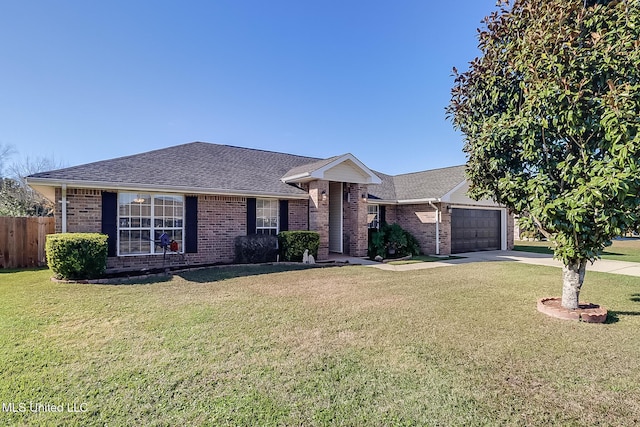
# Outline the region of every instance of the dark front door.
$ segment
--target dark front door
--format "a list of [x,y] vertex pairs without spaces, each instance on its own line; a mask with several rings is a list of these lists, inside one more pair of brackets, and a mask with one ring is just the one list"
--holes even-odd
[[497,250],[501,249],[501,212],[497,210],[467,209],[453,209],[451,221],[451,252],[456,253],[489,250]]

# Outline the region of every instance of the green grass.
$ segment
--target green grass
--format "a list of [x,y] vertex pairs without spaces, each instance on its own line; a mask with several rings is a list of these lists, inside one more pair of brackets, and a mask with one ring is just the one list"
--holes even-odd
[[389,264],[394,265],[399,265],[419,263],[426,262],[439,262],[463,258],[464,257],[452,256],[438,256],[420,255],[418,256],[414,256],[410,259],[406,260],[390,261]]
[[[209,269],[127,285],[60,284],[49,281],[49,271],[0,272],[0,403],[27,404],[26,413],[0,412],[0,425],[124,426],[129,425],[275,425],[279,426],[386,425],[638,425],[640,421],[640,376],[638,353],[640,346],[640,278],[589,273],[581,297],[611,309],[610,323],[599,326],[551,319],[535,311],[536,298],[560,294],[560,269],[497,261],[406,272],[388,272],[366,267],[338,267],[269,273],[271,268]],[[75,405],[87,412],[29,413],[28,403]]]
[[[628,240],[614,240],[612,246],[605,249],[605,250],[602,254],[602,259],[616,260],[621,261],[636,262],[640,262],[640,239],[632,239]],[[553,251],[548,246],[547,242],[526,241],[515,245],[514,250],[520,251],[540,253],[553,254]]]

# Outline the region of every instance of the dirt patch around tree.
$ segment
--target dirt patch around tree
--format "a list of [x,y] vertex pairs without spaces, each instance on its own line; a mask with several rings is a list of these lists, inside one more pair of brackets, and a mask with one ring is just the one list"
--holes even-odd
[[580,321],[588,323],[604,323],[607,318],[607,310],[598,305],[590,303],[585,303],[579,304],[579,308],[575,310],[570,310],[561,306],[561,297],[548,297],[546,298],[541,298],[537,304],[537,310],[549,316],[565,320],[571,320]]

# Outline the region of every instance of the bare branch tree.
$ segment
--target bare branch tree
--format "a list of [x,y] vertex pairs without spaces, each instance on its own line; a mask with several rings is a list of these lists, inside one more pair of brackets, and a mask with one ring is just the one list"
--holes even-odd
[[15,153],[15,149],[11,145],[5,144],[0,143],[0,177],[4,176],[3,172],[5,167],[8,162],[8,159]]
[[[34,158],[26,157],[23,161],[12,163],[7,169],[7,176],[0,181],[0,215],[11,216],[47,216],[52,215],[54,206],[52,202],[47,199],[27,185],[25,177],[40,172],[56,169],[63,167],[61,163],[52,158],[40,157]],[[2,155],[3,151],[0,149],[0,161],[5,158]],[[10,149],[7,153],[13,153],[12,149]]]

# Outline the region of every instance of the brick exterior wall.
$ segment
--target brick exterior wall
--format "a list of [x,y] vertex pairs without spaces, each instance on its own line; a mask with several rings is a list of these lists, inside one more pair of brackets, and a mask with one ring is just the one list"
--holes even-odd
[[385,207],[385,222],[388,224],[392,224],[398,222],[397,217],[397,206],[395,205],[379,205]]
[[[101,190],[85,189],[72,189],[67,189],[67,232],[100,232],[101,228]],[[55,229],[56,233],[62,232],[62,210],[61,208],[62,190],[58,187],[55,191],[56,196],[54,216],[55,218]]]
[[362,200],[362,194],[367,194],[368,186],[365,184],[355,184],[351,183],[346,185],[346,190],[349,195],[347,200],[344,201],[343,210],[344,219],[343,224],[344,243],[343,248],[347,255],[358,257],[367,257],[368,241],[367,208],[367,202]]
[[[190,264],[231,263],[234,257],[234,238],[246,234],[246,216],[247,202],[245,197],[198,195],[198,253],[181,255],[168,254],[164,265]],[[289,230],[312,230],[320,233],[320,244],[318,259],[327,259],[329,252],[329,200],[322,200],[322,191],[329,192],[329,181],[314,181],[308,184],[309,200],[289,200]],[[367,193],[367,185],[345,183],[350,202],[345,199],[343,212],[344,252],[352,256],[366,256],[368,243],[367,214],[367,202],[363,201],[361,195]],[[435,222],[435,210],[428,204],[411,205],[385,205],[386,222],[390,224],[396,222],[416,237],[424,254],[436,254]],[[67,232],[101,232],[102,190],[68,188],[67,193]],[[112,257],[108,261],[108,269],[142,269],[163,267],[163,255]],[[451,217],[444,204],[438,204],[441,211],[440,226],[440,254],[447,255],[451,253]],[[63,192],[58,187],[56,191],[55,228],[57,233],[62,231],[61,201]],[[513,249],[515,221],[513,214],[507,214],[507,249]]]
[[188,254],[190,262],[199,264],[206,263],[231,263],[234,258],[234,239],[238,236],[246,235],[247,229],[246,213],[247,205],[246,198],[239,197],[200,195],[198,199],[198,254]]
[[[231,263],[234,258],[234,240],[236,236],[246,235],[247,228],[246,219],[247,200],[243,197],[198,195],[198,253],[184,255],[168,253],[164,262],[164,266],[191,264]],[[67,189],[67,232],[102,232],[102,190],[80,189]],[[107,264],[108,270],[146,269],[163,267],[163,254],[150,255],[110,257]],[[308,230],[308,200],[289,200],[289,230]],[[62,196],[61,189],[56,189],[55,229],[57,234],[62,232],[62,217],[60,203]]]
[[439,208],[441,213],[440,232],[440,255],[451,255],[451,214],[447,212],[446,205],[444,204],[437,204],[438,208]]
[[[396,222],[415,237],[419,243],[422,252],[426,254],[436,254],[436,227],[435,223],[436,213],[435,209],[427,204],[420,204],[418,205],[400,205],[396,206]],[[416,212],[424,213],[433,220],[428,223],[423,223],[420,217]],[[389,220],[387,215],[387,223],[394,223]]]
[[288,204],[289,213],[288,211],[289,229],[291,231],[302,231],[309,230],[309,200],[290,200]]
[[[427,254],[436,254],[436,238],[435,234],[436,230],[435,223],[430,220],[427,222],[422,222],[416,213],[422,212],[431,214],[435,219],[435,211],[429,204],[420,204],[416,205],[401,205],[397,206],[393,209],[386,208],[387,222],[390,223],[397,222],[405,229],[415,236],[419,243],[422,251]],[[440,219],[439,228],[440,240],[439,244],[440,250],[440,255],[451,255],[451,214],[447,212],[446,204],[441,203],[436,205],[440,211]],[[514,216],[509,213],[506,215],[507,221],[506,227],[507,249],[510,250],[514,248]],[[396,221],[390,220],[390,211],[394,212]]]

